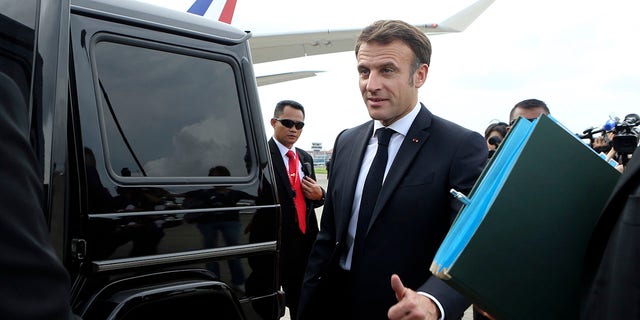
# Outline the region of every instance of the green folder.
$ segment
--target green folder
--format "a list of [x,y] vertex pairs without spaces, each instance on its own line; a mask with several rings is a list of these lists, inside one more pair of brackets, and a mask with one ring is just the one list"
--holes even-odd
[[498,319],[577,319],[579,310],[579,292],[582,263],[591,233],[620,174],[574,134],[550,116],[543,115],[533,121],[522,119],[518,120],[484,170],[468,197],[457,194],[465,203],[435,256],[430,271]]

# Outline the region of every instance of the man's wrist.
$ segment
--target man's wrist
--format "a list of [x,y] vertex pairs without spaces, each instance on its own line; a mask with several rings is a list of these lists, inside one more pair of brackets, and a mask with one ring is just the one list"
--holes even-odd
[[440,320],[444,320],[445,318],[444,314],[444,310],[442,306],[438,300],[433,296],[425,292],[417,291],[416,293],[423,296],[427,297],[430,300],[436,305],[438,314],[438,319]]

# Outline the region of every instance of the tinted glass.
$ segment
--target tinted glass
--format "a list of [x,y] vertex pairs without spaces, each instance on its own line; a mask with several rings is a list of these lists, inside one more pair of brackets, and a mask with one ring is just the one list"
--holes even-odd
[[219,166],[227,167],[231,176],[247,176],[246,154],[247,142],[233,68],[229,63],[206,56],[191,55],[172,48],[151,48],[107,41],[101,41],[95,45],[95,60],[101,93],[102,105],[102,116],[108,150],[108,160],[112,169],[121,176],[176,177],[200,177],[210,175],[210,169]]
[[11,79],[20,90],[25,102],[28,104],[30,100],[29,96],[29,92],[31,84],[32,69],[34,53],[35,23],[38,1],[14,1],[9,3],[0,3],[0,73]]

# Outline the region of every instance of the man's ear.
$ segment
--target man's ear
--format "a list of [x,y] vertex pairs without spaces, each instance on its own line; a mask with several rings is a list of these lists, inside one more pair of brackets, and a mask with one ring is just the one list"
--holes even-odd
[[428,74],[429,66],[428,65],[423,63],[424,64],[420,64],[420,65],[414,74],[414,84],[416,88],[420,88],[425,82]]

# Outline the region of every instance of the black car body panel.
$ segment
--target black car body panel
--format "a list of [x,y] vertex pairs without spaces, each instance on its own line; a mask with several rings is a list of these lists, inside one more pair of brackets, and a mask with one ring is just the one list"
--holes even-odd
[[86,319],[169,318],[179,315],[187,320],[204,314],[224,319],[276,319],[284,314],[283,296],[278,287],[277,267],[280,217],[248,43],[250,34],[219,22],[134,1],[112,0],[96,1],[82,0],[58,1],[12,0],[10,5],[0,8],[0,72],[7,74],[21,87],[30,107],[32,144],[40,161],[45,192],[43,205],[55,248],[73,280],[72,301],[74,312]]

